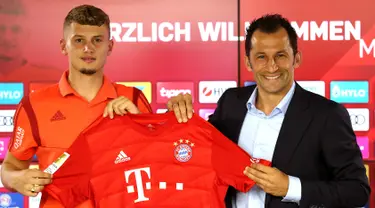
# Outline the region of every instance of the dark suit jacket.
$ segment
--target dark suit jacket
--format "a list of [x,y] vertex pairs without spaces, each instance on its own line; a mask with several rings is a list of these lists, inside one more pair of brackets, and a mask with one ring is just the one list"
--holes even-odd
[[[302,191],[300,207],[360,207],[365,205],[369,200],[370,189],[360,150],[356,142],[356,137],[353,131],[347,110],[341,105],[316,94],[306,91],[296,84],[296,89],[285,116],[277,141],[272,161],[273,166],[289,175],[299,177],[301,181]],[[229,89],[223,94],[213,115],[209,116],[209,122],[231,140],[237,144],[244,119],[247,112],[247,102],[256,86]],[[299,207],[297,204],[281,202],[282,197],[277,197],[267,194],[265,203],[267,208]],[[235,189],[229,188],[226,199],[227,208],[232,208],[231,201],[235,199]]]

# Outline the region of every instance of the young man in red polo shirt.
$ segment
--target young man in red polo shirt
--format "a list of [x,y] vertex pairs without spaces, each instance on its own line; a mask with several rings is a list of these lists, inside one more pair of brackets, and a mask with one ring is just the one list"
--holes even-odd
[[[69,69],[62,76],[59,83],[25,96],[19,105],[14,119],[14,134],[11,140],[8,153],[2,165],[1,178],[5,187],[27,196],[35,196],[43,190],[44,186],[51,183],[52,175],[40,171],[45,169],[59,155],[67,149],[81,132],[88,128],[91,123],[101,115],[113,117],[113,114],[136,113],[142,112],[146,113],[152,111],[150,106],[142,92],[135,88],[113,84],[104,76],[103,71],[107,56],[111,54],[113,47],[113,42],[110,38],[109,21],[108,15],[100,9],[89,5],[82,5],[71,10],[65,19],[63,38],[60,43],[62,53],[68,57],[69,63]],[[43,193],[40,207],[63,207],[57,201]],[[38,156],[40,170],[34,170],[28,169],[31,159],[34,154]],[[91,207],[91,203],[85,203],[80,207]]]

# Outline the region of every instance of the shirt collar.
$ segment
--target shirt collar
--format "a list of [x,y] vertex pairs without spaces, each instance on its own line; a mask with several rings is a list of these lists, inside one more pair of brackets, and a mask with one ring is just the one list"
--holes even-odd
[[[295,82],[293,82],[292,86],[288,92],[280,102],[275,108],[280,110],[283,114],[285,114],[288,108],[290,102],[295,90]],[[255,102],[257,97],[258,89],[256,86],[247,103],[247,107],[249,112],[252,109],[250,108],[255,108]]]
[[[111,81],[105,76],[104,76],[103,80],[103,84],[99,92],[98,91],[98,96],[104,96],[108,98],[115,98],[117,97],[117,93],[115,88]],[[76,95],[76,91],[72,88],[68,80],[69,71],[68,70],[64,72],[60,79],[59,84],[59,89],[62,96],[64,97],[71,94]]]

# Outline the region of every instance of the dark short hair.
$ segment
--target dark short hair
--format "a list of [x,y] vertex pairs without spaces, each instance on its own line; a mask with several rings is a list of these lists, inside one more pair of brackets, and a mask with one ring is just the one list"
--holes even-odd
[[105,25],[108,29],[109,32],[110,30],[110,20],[108,15],[101,9],[91,5],[81,5],[76,7],[71,10],[70,11],[65,18],[64,23],[64,29],[69,26],[73,23],[77,23],[82,25],[99,26]]
[[252,21],[250,25],[246,30],[246,35],[245,46],[246,56],[250,56],[250,51],[252,46],[251,41],[254,32],[259,29],[259,31],[266,33],[273,33],[277,32],[280,28],[284,28],[287,32],[289,38],[290,44],[293,50],[294,56],[298,51],[298,43],[297,45],[298,38],[297,34],[295,30],[287,19],[283,17],[279,14],[267,14],[265,15]]

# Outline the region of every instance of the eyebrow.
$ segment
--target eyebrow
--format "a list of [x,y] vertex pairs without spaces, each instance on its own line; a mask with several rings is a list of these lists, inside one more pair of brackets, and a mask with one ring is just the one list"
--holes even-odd
[[[74,35],[73,38],[83,38],[86,36],[80,35]],[[94,38],[103,37],[105,36],[103,35],[97,35],[93,36]]]
[[[276,52],[276,54],[283,53],[287,53],[287,51],[285,50],[280,50]],[[267,53],[264,52],[258,52],[253,55],[263,55]]]
[[72,39],[73,38],[81,38],[85,36],[80,35],[73,35]]
[[264,55],[266,53],[262,52],[258,52],[253,55]]

